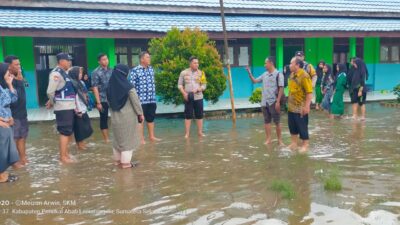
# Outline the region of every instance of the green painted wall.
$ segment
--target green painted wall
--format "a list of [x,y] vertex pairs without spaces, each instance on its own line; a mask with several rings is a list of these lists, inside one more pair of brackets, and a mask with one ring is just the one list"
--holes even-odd
[[102,52],[106,53],[108,55],[110,62],[110,67],[114,67],[116,65],[115,48],[115,43],[114,39],[106,38],[108,39],[94,38],[86,38],[85,43],[86,41],[86,49],[87,61],[88,71],[91,71],[95,69],[98,65],[97,55]]
[[252,66],[255,67],[263,67],[266,57],[270,56],[271,52],[270,46],[271,48],[270,38],[252,38]]
[[277,68],[281,71],[283,70],[284,64],[284,53],[283,38],[276,38],[276,54]]
[[4,38],[0,37],[0,62],[3,62],[4,61],[4,57],[3,50],[4,52],[3,47],[3,39]]
[[27,108],[38,108],[39,106],[38,102],[37,83],[36,73],[35,62],[33,47],[33,37],[3,37],[4,45],[4,56],[9,55],[15,55],[19,57],[23,71],[24,76],[29,85],[26,89],[27,101]]
[[352,37],[350,37],[349,40],[349,58],[357,57],[356,56],[356,46],[357,48],[356,42],[356,38]]
[[314,65],[315,66],[320,60],[324,60],[326,63],[331,64],[333,63],[333,38],[329,37],[322,37],[320,38],[305,38],[305,53],[306,61]]
[[380,38],[378,37],[368,37],[364,38],[364,60],[366,64],[378,64],[380,61]]

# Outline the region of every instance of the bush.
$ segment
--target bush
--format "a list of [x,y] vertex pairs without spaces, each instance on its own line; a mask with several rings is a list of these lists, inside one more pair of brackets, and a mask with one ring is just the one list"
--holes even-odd
[[249,101],[253,104],[257,103],[261,103],[262,97],[262,88],[256,88],[253,92],[251,96],[249,97]]
[[394,93],[397,97],[397,100],[400,104],[400,84],[398,84],[398,85],[394,87],[393,91]]
[[155,69],[156,92],[163,102],[167,104],[171,103],[178,105],[183,103],[183,98],[177,87],[177,84],[181,71],[189,67],[189,59],[192,55],[198,57],[200,64],[200,69],[205,73],[207,81],[207,87],[204,93],[204,98],[212,103],[216,103],[226,88],[226,79],[223,70],[223,66],[220,60],[220,57],[215,47],[215,42],[210,41],[206,33],[196,29],[186,29],[182,32],[177,28],[172,28],[164,37],[152,39],[149,43],[149,51],[152,56],[152,63]]

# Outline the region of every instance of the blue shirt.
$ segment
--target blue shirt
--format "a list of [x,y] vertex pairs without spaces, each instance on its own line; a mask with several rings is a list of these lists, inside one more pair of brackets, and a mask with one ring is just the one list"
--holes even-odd
[[5,118],[3,119],[8,119],[12,117],[12,113],[10,108],[10,104],[16,102],[18,99],[16,91],[15,92],[11,92],[8,88],[5,89],[0,86],[0,117]]
[[141,104],[145,104],[156,103],[155,81],[153,68],[150,65],[146,68],[140,65],[132,69],[131,73],[128,77],[128,79],[134,86],[141,102]]

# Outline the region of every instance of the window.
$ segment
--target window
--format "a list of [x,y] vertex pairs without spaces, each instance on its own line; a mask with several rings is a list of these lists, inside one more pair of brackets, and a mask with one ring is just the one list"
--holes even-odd
[[[228,51],[230,61],[230,65],[234,67],[240,67],[250,65],[250,54],[251,56],[250,41],[248,40],[229,40],[228,43],[229,46]],[[216,47],[220,55],[221,59],[223,59],[224,64],[226,64],[224,47],[224,42],[222,41],[216,41]]]
[[51,70],[57,66],[57,62],[56,55],[61,52],[65,52],[71,55],[73,59],[71,65],[76,66],[86,67],[86,52],[84,39],[62,38],[34,38],[34,58],[35,62],[39,104],[43,105],[47,102],[48,98],[46,92],[48,84],[49,74]]
[[130,67],[134,67],[138,65],[139,65],[140,61],[139,59],[139,55],[141,51],[146,51],[148,48],[147,44],[149,40],[119,39],[121,40],[116,40],[116,47],[115,51],[117,62],[118,63],[126,64]]
[[380,61],[384,63],[400,63],[400,38],[381,38],[380,57]]
[[336,64],[341,63],[345,64],[348,62],[349,50],[349,39],[347,38],[334,38],[334,48],[333,59],[334,69]]
[[383,61],[384,62],[389,61],[389,47],[387,46],[383,46],[382,44],[380,51],[380,55],[381,61]]

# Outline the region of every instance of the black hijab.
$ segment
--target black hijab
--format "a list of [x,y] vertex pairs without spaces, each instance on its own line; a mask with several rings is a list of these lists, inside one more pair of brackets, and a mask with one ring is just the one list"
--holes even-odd
[[118,111],[122,109],[126,103],[128,99],[129,95],[129,91],[133,88],[133,85],[129,82],[128,82],[127,78],[129,71],[129,67],[123,64],[119,64],[114,67],[108,86],[107,91],[107,98],[111,108],[114,111]]
[[347,67],[346,64],[340,63],[338,65],[339,70],[337,72],[337,76],[341,74],[341,73],[345,73],[346,75],[347,71]]
[[75,89],[79,97],[82,101],[87,107],[88,103],[87,99],[85,96],[85,89],[82,83],[80,82],[79,77],[81,67],[75,66],[69,70],[68,74]]
[[8,86],[4,78],[4,77],[7,72],[9,68],[9,64],[7,63],[1,63],[0,66],[0,84],[4,90],[5,89],[9,87]]

